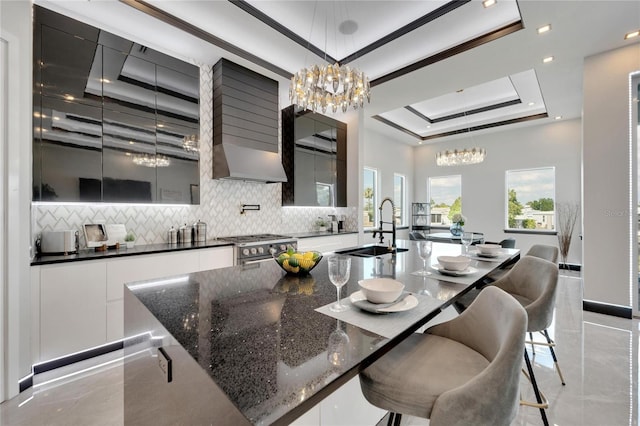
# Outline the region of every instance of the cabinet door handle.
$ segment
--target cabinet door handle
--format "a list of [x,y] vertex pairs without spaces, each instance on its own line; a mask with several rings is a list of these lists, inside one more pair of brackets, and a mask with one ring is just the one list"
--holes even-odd
[[172,382],[172,359],[162,347],[158,347],[158,360],[159,366],[165,377],[167,382],[168,383]]

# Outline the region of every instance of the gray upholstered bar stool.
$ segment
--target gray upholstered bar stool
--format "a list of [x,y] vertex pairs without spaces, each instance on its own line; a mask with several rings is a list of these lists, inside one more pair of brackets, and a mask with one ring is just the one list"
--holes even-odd
[[363,394],[371,404],[391,412],[389,423],[400,424],[401,413],[430,419],[431,426],[446,425],[509,425],[516,415],[518,408],[520,371],[522,364],[522,351],[527,324],[526,311],[513,298],[498,288],[492,287],[483,291],[465,312],[452,320],[430,328],[423,334],[413,334],[359,374]]
[[[555,345],[549,337],[547,330],[552,321],[557,287],[558,273],[558,264],[528,254],[517,262],[511,270],[503,277],[481,291],[479,296],[493,286],[503,289],[517,300],[526,310],[528,317],[528,334],[539,331],[547,338],[548,346],[554,361],[557,372],[564,386],[565,382],[559,367],[553,346]],[[528,372],[528,377],[531,381],[537,403],[522,401],[522,404],[539,408],[544,424],[548,425],[545,410],[548,406],[547,401],[539,390],[528,354],[525,349],[524,356]]]

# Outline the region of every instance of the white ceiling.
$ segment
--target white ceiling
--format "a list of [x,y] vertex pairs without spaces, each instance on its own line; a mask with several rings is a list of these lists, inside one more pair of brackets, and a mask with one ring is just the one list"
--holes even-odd
[[[548,112],[549,118],[527,122],[528,125],[545,122],[560,115],[565,119],[580,117],[582,105],[582,65],[584,57],[639,41],[623,39],[624,34],[640,27],[640,1],[593,0],[587,1],[499,0],[495,7],[484,9],[478,0],[473,1],[357,59],[354,63],[374,79],[483,33],[522,19],[524,29],[375,86],[372,90],[372,103],[365,106],[366,125],[396,141],[417,145],[418,139],[371,118],[374,114],[411,122],[421,136],[474,125],[530,113]],[[444,1],[290,1],[250,0],[249,4],[306,40],[339,59],[443,5]],[[38,4],[190,62],[212,64],[224,57],[278,80],[281,88],[281,107],[288,105],[288,80],[274,72],[174,27],[116,0],[75,1],[71,0],[35,0]],[[151,5],[286,71],[292,72],[321,59],[229,1],[179,0],[148,0]],[[427,129],[426,122],[403,108],[410,105],[430,117],[516,98],[523,100],[518,105],[465,116]],[[345,36],[335,26],[346,20],[356,21],[358,28],[354,34]],[[550,23],[553,31],[538,36],[535,28]],[[554,56],[555,60],[548,64],[542,64],[542,57]],[[501,127],[495,127],[482,132],[498,131]],[[530,98],[535,106],[528,106]]]

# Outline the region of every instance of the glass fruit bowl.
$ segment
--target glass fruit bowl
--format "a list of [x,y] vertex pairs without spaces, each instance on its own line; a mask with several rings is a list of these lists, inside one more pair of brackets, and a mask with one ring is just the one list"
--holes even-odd
[[292,249],[287,250],[273,255],[275,260],[281,268],[291,275],[306,275],[320,262],[323,256],[320,252],[314,251],[298,252]]

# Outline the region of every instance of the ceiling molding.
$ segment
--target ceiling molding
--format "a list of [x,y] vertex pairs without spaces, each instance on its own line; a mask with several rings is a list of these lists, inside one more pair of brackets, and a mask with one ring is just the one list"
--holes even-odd
[[376,86],[437,62],[438,62],[502,37],[525,28],[521,19],[511,24],[478,37],[438,53],[375,79],[370,82],[371,87]]
[[473,126],[467,128],[421,137],[419,138],[423,141],[426,141],[444,137],[449,136],[466,133],[470,133],[476,131],[497,127],[520,123],[540,119],[548,118],[547,112],[543,113],[507,120],[489,123],[481,125]]
[[310,41],[304,39],[300,36],[261,11],[248,3],[244,0],[227,0],[232,4],[238,7],[255,18],[259,20],[284,36],[288,38],[322,59],[332,63],[332,64],[338,62],[337,60],[318,47],[310,43]]
[[[463,117],[475,114],[498,109],[519,104],[522,103],[520,99],[515,99],[510,101],[507,101],[478,108],[464,111],[458,113],[452,114],[438,118],[428,118],[429,123],[437,123],[449,120]],[[417,110],[406,107],[405,108],[412,112],[417,111]],[[421,114],[419,116],[427,117]]]
[[390,33],[348,56],[338,61],[341,65],[349,63],[384,45],[397,39],[420,27],[425,25],[470,2],[472,0],[453,0],[433,11]]
[[419,139],[423,139],[420,135],[415,133],[408,129],[379,115],[375,115],[371,117],[387,125],[405,133],[413,137]]
[[409,105],[410,106],[405,106],[404,108],[420,118],[429,123],[433,123],[432,119],[431,119],[417,110],[411,106]]
[[142,0],[119,0],[120,2],[183,31],[191,35],[214,45],[281,76],[288,79],[292,77],[292,73],[277,66],[232,44],[201,29]]

